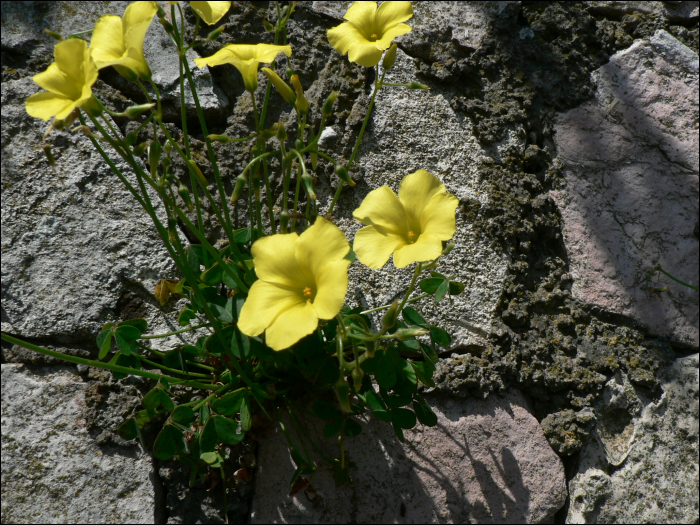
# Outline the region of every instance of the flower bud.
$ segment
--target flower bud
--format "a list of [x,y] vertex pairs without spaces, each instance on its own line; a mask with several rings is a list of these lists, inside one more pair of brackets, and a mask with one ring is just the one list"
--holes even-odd
[[131,119],[133,119],[146,111],[147,111],[155,106],[154,102],[149,104],[145,104],[133,106],[127,108],[123,111],[121,115]]
[[447,256],[454,248],[455,247],[455,243],[453,242],[448,243],[442,252],[443,257],[444,256]]
[[348,384],[342,373],[340,377],[334,388],[341,410],[345,413],[350,413],[352,409],[351,410],[351,406],[349,397],[350,393],[350,389]]
[[169,219],[168,224],[168,234],[169,240],[172,244],[173,243],[178,239],[177,228],[177,220],[175,219]]
[[169,21],[164,18],[159,18],[159,21],[163,26],[167,33],[172,33],[173,31],[173,26]]
[[322,107],[322,114],[327,117],[331,115],[333,107],[338,97],[339,93],[338,91],[332,91],[324,103]]
[[214,40],[225,30],[226,26],[225,24],[224,24],[209,33],[206,40],[208,41],[212,41]]
[[397,48],[397,44],[395,43],[391,45],[388,51],[387,51],[383,60],[383,66],[385,70],[391,69],[394,65],[396,60]]
[[274,26],[268,21],[267,20],[263,20],[263,25],[266,32],[274,32],[275,30]]
[[318,159],[317,152],[313,151],[311,153],[310,151],[310,156],[312,164],[312,169],[315,170],[316,170],[317,166],[317,161]]
[[159,2],[156,2],[157,8],[157,14],[158,18],[163,18],[167,15],[166,14],[165,10],[161,7]]
[[178,193],[185,203],[189,211],[192,211],[193,207],[193,205],[190,198],[190,194],[188,189],[181,183],[180,184],[178,189]]
[[200,181],[202,185],[206,186],[207,185],[207,181],[202,172],[194,160],[190,159],[186,161],[190,169],[197,177]]
[[161,163],[163,166],[165,171],[167,172],[171,165],[171,159],[168,157],[163,157],[161,161]]
[[63,39],[62,35],[47,28],[46,29],[45,27],[44,32],[53,38],[59,41],[62,41]]
[[301,150],[302,150],[304,146],[302,141],[297,139],[295,142],[295,148],[300,151]]
[[283,122],[279,120],[277,127],[277,138],[280,142],[284,142],[287,138],[287,134],[286,129]]
[[224,144],[227,144],[230,140],[230,138],[226,135],[221,135],[211,134],[206,137],[211,141],[220,142]]
[[146,142],[142,142],[132,147],[133,148],[133,152],[135,156],[139,157],[143,156],[145,152],[148,145],[148,143]]
[[310,200],[316,200],[317,197],[315,191],[313,177],[306,171],[302,176],[302,184]]
[[348,172],[346,168],[342,165],[338,165],[335,171],[336,175],[346,184],[353,188],[356,184],[354,180],[350,177]]
[[247,183],[247,177],[244,175],[239,175],[236,179],[236,181],[232,195],[230,200],[233,203],[237,201],[240,198],[246,183]]
[[173,147],[171,142],[167,141],[166,142],[164,146],[164,151],[167,157],[168,156],[169,157],[171,153]]
[[162,148],[158,141],[155,140],[151,142],[149,149],[148,157],[150,172],[152,178],[155,178],[157,174],[157,168],[160,160]]
[[389,308],[382,318],[381,323],[383,330],[387,330],[391,328],[395,325],[397,320],[398,314],[399,301],[397,299]]
[[274,71],[267,67],[263,67],[262,70],[267,77],[286,102],[291,105],[295,104],[297,98],[294,92]]
[[404,328],[398,330],[393,334],[395,339],[400,341],[404,341],[411,338],[421,336],[429,333],[428,329],[420,328]]
[[294,74],[290,80],[294,86],[296,93],[296,98],[295,107],[300,114],[304,114],[308,113],[309,107],[308,101],[304,95],[303,91],[298,75]]
[[360,366],[356,365],[351,374],[354,383],[354,387],[357,392],[361,391],[363,378],[364,376],[364,372]]
[[427,85],[415,82],[410,82],[407,87],[410,89],[421,89],[426,90],[430,88]]
[[49,163],[51,167],[55,166],[55,159],[51,151],[51,147],[48,143],[44,143],[42,146],[43,151],[46,156]]
[[87,136],[91,138],[97,139],[98,137],[94,135],[89,127],[85,125],[81,125],[71,129],[71,132],[81,131]]
[[138,137],[137,133],[133,132],[129,132],[125,137],[124,141],[125,141],[127,145],[132,145],[137,142]]

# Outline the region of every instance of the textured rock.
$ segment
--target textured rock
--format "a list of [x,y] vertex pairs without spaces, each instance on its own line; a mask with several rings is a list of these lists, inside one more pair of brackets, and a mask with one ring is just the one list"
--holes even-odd
[[699,1],[693,1],[657,2],[639,1],[586,1],[585,4],[594,12],[619,16],[628,14],[639,13],[651,14],[665,17],[674,21],[683,21],[699,17]]
[[[606,386],[606,394],[596,412],[596,439],[590,441],[582,451],[578,472],[570,483],[570,507],[566,523],[694,523],[698,521],[698,388],[698,353],[678,360],[660,373],[662,393],[659,399],[648,401],[641,392],[637,392],[624,378]],[[609,466],[621,466],[611,472]]]
[[[510,391],[506,397],[491,396],[486,400],[466,403],[436,398],[430,400],[438,416],[437,427],[421,427],[405,432],[406,442],[402,445],[396,438],[390,425],[376,420],[364,425],[360,436],[345,439],[349,458],[358,465],[352,474],[354,487],[336,488],[331,474],[321,464],[312,486],[322,493],[323,505],[315,509],[303,492],[293,497],[288,496],[289,484],[294,468],[287,451],[287,441],[279,428],[272,429],[260,442],[252,523],[325,523],[329,522],[384,523],[539,523],[551,518],[563,504],[566,497],[563,466],[546,441],[536,420],[525,407],[525,401],[518,391]],[[338,456],[337,441],[321,437],[322,425],[311,426],[312,434],[331,456]]]
[[155,490],[150,457],[137,451],[136,447],[127,448],[98,446],[86,428],[86,408],[89,386],[67,368],[38,369],[36,374],[29,372],[23,365],[2,364],[2,522],[10,523],[153,523]]
[[609,63],[592,74],[597,86],[596,99],[558,117],[555,124],[555,142],[565,169],[566,187],[552,193],[564,219],[564,235],[574,280],[573,295],[585,303],[633,318],[652,334],[670,336],[675,342],[698,348],[698,293],[662,277],[658,286],[670,286],[670,291],[657,298],[643,289],[646,275],[657,263],[679,279],[697,284],[698,268],[698,84],[698,56],[666,32],[659,30],[651,40],[639,42],[612,57]]

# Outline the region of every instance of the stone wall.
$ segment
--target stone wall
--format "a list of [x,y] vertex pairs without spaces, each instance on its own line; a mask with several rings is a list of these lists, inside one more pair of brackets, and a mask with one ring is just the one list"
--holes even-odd
[[[365,422],[361,436],[347,446],[357,466],[353,487],[337,488],[325,471],[313,483],[322,496],[310,501],[305,491],[290,498],[286,482],[293,467],[278,428],[271,426],[232,451],[255,476],[229,489],[228,510],[232,522],[566,522],[570,523],[691,522],[698,521],[698,293],[661,275],[655,287],[670,287],[657,295],[643,289],[645,275],[657,264],[684,282],[698,282],[698,2],[414,2],[413,31],[401,37],[396,65],[387,76],[389,83],[417,80],[430,86],[430,91],[381,90],[352,174],[358,186],[343,190],[334,219],[351,239],[358,226],[351,213],[369,191],[386,183],[395,189],[403,176],[422,167],[438,176],[458,199],[456,244],[447,269],[467,286],[447,309],[424,300],[420,307],[455,336],[452,347],[443,349],[434,387],[424,393],[438,415],[438,427],[408,431],[403,445],[382,421]],[[2,2],[2,331],[64,353],[96,358],[95,337],[105,322],[145,316],[155,332],[175,329],[178,304],[159,305],[151,293],[158,279],[179,277],[147,218],[83,136],[59,133],[50,136],[57,165],[50,168],[40,147],[46,124],[26,116],[24,100],[39,89],[30,78],[51,64],[53,43],[44,27],[65,34],[90,28],[102,13],[122,14],[128,2]],[[69,365],[2,343],[2,522],[223,522],[220,487],[188,486],[188,468],[152,458],[153,433],[145,428],[145,448],[117,437],[114,429],[138,408],[149,382]],[[349,156],[370,98],[374,72],[350,64],[329,47],[324,32],[339,23],[349,2],[301,2],[289,25],[292,61],[315,107],[334,89],[342,92],[323,141],[336,157]],[[212,132],[244,137],[250,125],[250,101],[237,72],[229,66],[196,72],[196,82]],[[170,132],[181,135],[177,65],[165,33],[156,21],[149,30],[145,53],[163,97]],[[224,43],[269,42],[261,21],[274,18],[272,2],[234,2],[219,41],[196,49],[204,57]],[[349,302],[369,308],[392,300],[411,277],[390,265],[372,273],[356,264],[350,268]],[[94,89],[103,102],[117,110],[142,101],[134,88],[111,70],[103,70]],[[244,164],[246,151],[233,144],[217,146],[227,191]],[[329,205],[339,181],[322,161],[317,169],[320,210]],[[195,151],[204,149],[192,102],[188,99],[188,126]],[[274,95],[268,122],[295,118]],[[220,233],[215,216],[205,216],[212,240]],[[332,454],[336,444],[321,440]]]

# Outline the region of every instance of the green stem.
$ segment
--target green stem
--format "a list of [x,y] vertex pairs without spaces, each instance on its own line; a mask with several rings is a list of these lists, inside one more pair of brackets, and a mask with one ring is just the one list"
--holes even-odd
[[165,379],[172,384],[181,384],[195,388],[211,390],[215,385],[201,383],[164,375],[126,367],[119,366],[60,353],[18,339],[5,333],[1,333],[0,336],[4,341],[41,353],[48,356],[60,359],[70,362],[132,375],[136,375],[156,380],[160,380]]
[[199,325],[193,327],[189,327],[179,330],[172,332],[162,334],[158,334],[143,336],[140,337],[140,339],[153,339],[162,338],[194,330],[205,327],[211,326],[211,323],[207,323]]
[[[362,314],[362,315],[379,311],[387,309],[391,307],[391,305],[387,305],[383,306],[372,309],[365,311],[359,313]],[[406,303],[410,303],[432,295],[433,294],[427,293],[425,293],[421,295],[407,300]]]
[[134,354],[143,362],[149,365],[160,369],[170,373],[175,373],[184,374],[193,377],[208,379],[211,379],[211,375],[201,374],[193,372],[186,372],[179,370],[170,368],[154,362],[138,354]]
[[657,265],[657,266],[652,272],[657,270],[664,274],[676,282],[680,284],[695,290],[699,290],[698,286],[694,286],[691,284],[686,283],[675,277],[669,273],[662,269],[660,265]]
[[423,269],[422,263],[418,263],[414,272],[414,275],[407,291],[400,305],[399,304],[398,312],[402,312],[403,308],[407,302],[408,298],[413,291],[417,279]]

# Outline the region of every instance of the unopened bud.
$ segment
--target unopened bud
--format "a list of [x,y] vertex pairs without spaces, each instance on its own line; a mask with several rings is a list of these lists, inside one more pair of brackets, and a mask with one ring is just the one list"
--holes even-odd
[[351,406],[349,397],[350,393],[350,389],[348,384],[342,373],[340,377],[334,388],[341,410],[345,413],[350,413],[352,409],[351,410]]
[[143,156],[148,146],[148,142],[142,142],[132,147],[133,148],[133,152],[135,156],[139,157]]
[[195,175],[199,180],[202,185],[206,186],[208,183],[202,172],[194,160],[190,159],[186,161],[190,169]]
[[304,94],[298,75],[293,75],[290,80],[294,87],[296,92],[296,98],[295,107],[300,114],[304,114],[308,113],[309,107],[309,103]]
[[170,156],[171,152],[173,147],[171,142],[167,141],[164,146],[164,151],[167,156]]
[[165,171],[167,172],[171,165],[171,159],[168,157],[163,157],[161,161],[161,163],[163,166]]
[[247,183],[247,177],[244,175],[239,175],[236,179],[236,181],[232,195],[230,200],[233,203],[237,201],[240,198],[246,183]]
[[147,111],[155,106],[154,102],[149,104],[145,104],[133,106],[126,108],[121,114],[126,117],[131,119],[135,118],[146,111]]
[[410,89],[419,89],[426,90],[430,88],[427,85],[416,82],[410,82],[407,87]]
[[137,142],[138,137],[137,133],[133,132],[128,132],[124,139],[127,145],[132,145]]
[[206,40],[208,41],[212,41],[214,40],[225,30],[226,26],[225,24],[224,24],[209,33]]
[[364,376],[364,372],[361,367],[356,365],[351,374],[354,383],[354,387],[357,392],[361,391],[363,378]]
[[339,91],[332,91],[324,103],[322,107],[322,114],[327,117],[332,114],[333,107],[338,97]]
[[298,151],[299,150],[303,149],[303,143],[301,140],[297,139],[295,142],[295,147]]
[[307,194],[310,200],[316,200],[317,198],[315,191],[313,177],[307,172],[302,175],[302,183]]
[[393,334],[395,339],[400,341],[404,341],[411,338],[420,336],[428,334],[430,332],[426,329],[422,328],[404,328],[398,330]]
[[351,178],[346,168],[339,164],[336,168],[335,172],[342,181],[352,187],[356,185],[355,181]]
[[178,189],[178,193],[185,203],[189,211],[192,211],[193,207],[193,205],[190,198],[190,194],[188,189],[181,183],[180,184]]
[[161,7],[159,2],[156,2],[157,8],[157,14],[158,18],[163,18],[167,15],[166,14],[165,10]]
[[149,148],[148,157],[150,173],[152,178],[155,178],[157,174],[157,168],[160,160],[162,149],[160,143],[155,140],[151,142]]
[[62,41],[63,39],[62,35],[47,28],[46,29],[45,27],[44,32],[53,38],[59,41]]
[[447,256],[454,248],[455,247],[455,243],[453,242],[451,242],[447,244],[443,250],[442,253],[443,256]]
[[263,25],[266,32],[274,32],[275,30],[274,26],[268,21],[267,20],[263,20]]
[[287,138],[287,134],[286,129],[283,122],[279,121],[277,125],[277,138],[280,142],[284,142]]
[[311,153],[310,151],[310,156],[312,164],[312,169],[315,170],[316,170],[318,157],[317,154],[317,152],[313,151]]
[[267,67],[263,67],[262,70],[267,77],[287,103],[291,105],[295,105],[296,99],[297,97],[294,92],[289,85],[284,82],[274,71]]
[[227,144],[230,140],[230,138],[226,135],[219,135],[211,134],[206,137],[211,141],[220,142],[224,144]]
[[395,325],[397,320],[398,314],[399,300],[395,300],[384,315],[381,320],[382,329],[387,330],[391,328]]
[[383,66],[385,70],[391,69],[394,65],[396,60],[397,48],[397,44],[394,42],[386,53],[383,62]]
[[44,143],[42,146],[43,151],[46,156],[49,163],[51,167],[55,166],[55,159],[53,155],[52,154],[51,147],[48,143]]
[[175,219],[170,219],[168,222],[168,236],[171,243],[173,243],[178,239],[177,230],[177,220]]

